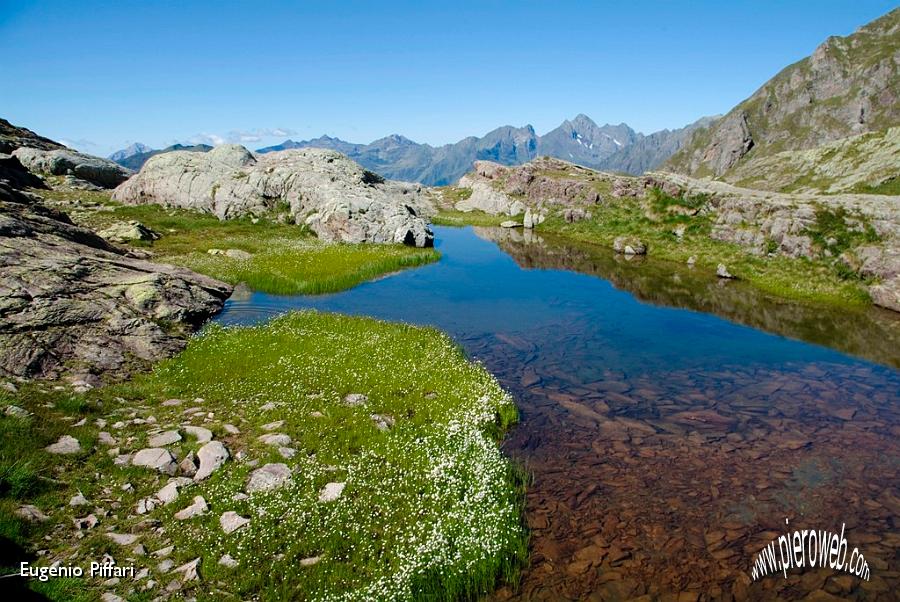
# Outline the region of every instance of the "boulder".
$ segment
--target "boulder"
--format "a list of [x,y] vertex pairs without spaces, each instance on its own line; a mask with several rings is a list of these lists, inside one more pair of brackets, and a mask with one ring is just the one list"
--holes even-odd
[[0,325],[0,374],[33,377],[59,377],[67,365],[76,364],[91,372],[111,372],[120,377],[180,351],[192,331],[221,309],[232,287],[182,268],[131,258],[91,231],[73,224],[65,214],[46,207],[39,197],[13,189],[0,179],[0,304],[4,313]]
[[268,433],[257,438],[263,444],[274,446],[288,446],[292,442],[291,437],[285,434],[277,433]]
[[229,534],[244,527],[245,526],[250,523],[250,519],[242,517],[233,511],[227,511],[220,516],[220,526],[225,534]]
[[163,473],[171,475],[175,474],[177,467],[177,463],[175,457],[168,450],[161,448],[148,448],[138,451],[131,459],[131,465],[151,468]]
[[284,486],[290,482],[291,478],[291,471],[284,463],[270,463],[252,472],[248,481],[246,488],[247,493],[253,493],[263,491],[267,491]]
[[126,222],[117,222],[106,228],[98,232],[98,235],[107,240],[117,243],[123,243],[133,241],[152,241],[160,238],[160,234],[147,227],[138,221],[132,220]]
[[325,485],[319,495],[319,502],[326,503],[335,501],[341,497],[346,484],[343,482],[330,482]]
[[67,455],[79,453],[81,448],[78,440],[71,436],[67,435],[63,435],[58,440],[58,441],[46,447],[46,451],[55,454]]
[[613,249],[616,253],[628,255],[645,255],[647,252],[647,246],[639,239],[632,236],[622,236],[615,238],[613,244]]
[[188,520],[197,516],[199,516],[207,512],[208,506],[205,500],[202,496],[194,496],[192,504],[174,514],[174,517],[178,520]]
[[168,431],[149,437],[148,442],[149,446],[154,448],[161,447],[181,441],[182,438],[178,431],[172,430],[173,431]]
[[16,149],[12,152],[27,169],[33,173],[38,173],[63,176],[70,175],[104,188],[114,188],[129,178],[133,172],[111,161],[82,153],[69,149],[57,149],[51,150],[24,147]]
[[183,430],[189,435],[195,438],[198,443],[206,443],[212,440],[213,436],[212,432],[208,428],[191,425],[183,426]]
[[116,189],[113,199],[130,204],[157,203],[211,212],[221,219],[277,212],[284,205],[295,223],[308,225],[322,240],[352,243],[401,243],[421,247],[433,245],[433,235],[423,215],[429,211],[430,205],[422,185],[387,181],[335,151],[310,148],[268,153],[257,157],[239,145],[222,145],[207,153],[177,151],[158,155],[148,160],[139,173]]
[[197,454],[199,461],[199,467],[193,478],[196,482],[206,479],[216,470],[224,464],[229,457],[229,453],[225,446],[219,441],[211,441],[202,446]]

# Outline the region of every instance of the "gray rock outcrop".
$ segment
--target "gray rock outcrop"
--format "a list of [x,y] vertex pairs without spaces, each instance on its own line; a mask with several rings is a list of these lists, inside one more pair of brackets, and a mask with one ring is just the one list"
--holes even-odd
[[126,257],[123,252],[85,228],[74,225],[65,214],[46,207],[38,197],[12,189],[0,179],[0,374],[31,377],[49,377],[62,373],[70,366],[97,373],[112,370],[123,376],[133,368],[143,368],[182,349],[190,332],[220,310],[231,289],[228,285],[181,268]]
[[114,188],[129,178],[133,172],[111,161],[68,149],[59,149],[49,150],[26,147],[16,149],[12,152],[29,171],[36,173],[65,176],[70,175],[104,188]]
[[135,204],[155,203],[207,211],[222,219],[270,213],[286,209],[295,223],[308,225],[323,241],[401,243],[421,247],[433,245],[433,235],[424,216],[430,210],[426,192],[421,185],[389,181],[365,170],[338,152],[319,149],[307,149],[276,152],[257,157],[239,145],[222,145],[207,153],[177,151],[155,156],[146,163],[139,173],[116,189],[112,198],[124,203]]

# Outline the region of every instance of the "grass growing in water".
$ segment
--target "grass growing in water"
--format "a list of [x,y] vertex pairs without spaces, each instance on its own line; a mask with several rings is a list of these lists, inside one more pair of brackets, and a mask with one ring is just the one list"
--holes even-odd
[[[522,522],[522,480],[498,448],[497,440],[517,416],[511,400],[485,368],[470,362],[447,336],[432,329],[312,312],[285,315],[265,325],[242,328],[209,327],[180,355],[128,383],[90,392],[83,403],[65,403],[52,410],[42,406],[58,392],[20,394],[18,403],[39,414],[29,421],[32,432],[22,439],[14,455],[63,465],[67,481],[49,494],[23,496],[52,516],[28,537],[53,533],[48,560],[77,551],[79,562],[108,552],[118,559],[131,553],[107,540],[102,531],[130,532],[141,519],[161,520],[165,532],[135,531],[148,552],[173,544],[175,566],[199,557],[202,582],[185,582],[182,593],[212,599],[234,598],[333,600],[464,600],[491,589],[499,579],[514,579],[527,548]],[[233,457],[207,481],[184,489],[177,501],[138,518],[132,514],[137,501],[159,490],[168,478],[144,469],[114,465],[105,448],[95,444],[97,410],[102,407],[109,429],[123,447],[122,454],[146,446],[150,430],[168,430],[190,422],[210,429],[229,449]],[[286,463],[292,470],[292,484],[282,489],[238,497],[252,469],[267,463]],[[77,488],[95,505],[114,509],[84,540],[72,537],[71,519],[88,512],[65,504]],[[65,429],[81,439],[85,451],[75,458],[51,457],[40,449]],[[188,505],[195,495],[203,495],[210,507],[208,514],[185,521],[173,521],[173,514]],[[247,528],[224,535],[218,517],[228,510],[252,519]],[[291,458],[257,439],[269,431],[290,435]],[[321,503],[318,496],[327,483],[347,483],[339,500]],[[173,578],[157,573],[158,558],[135,557],[163,587]],[[180,458],[200,445],[188,436],[169,448]],[[368,396],[364,404],[352,407],[342,402],[349,392]],[[226,552],[240,563],[235,570],[217,564]],[[72,420],[94,411],[85,427],[71,428]],[[373,416],[394,419],[393,428],[381,430]],[[180,406],[161,406],[169,397],[187,400]],[[237,425],[241,434],[229,434],[224,424]],[[317,557],[319,561],[304,567],[299,561]],[[285,421],[270,431],[263,424]]]
[[[154,253],[153,260],[180,265],[232,284],[244,282],[252,289],[274,294],[316,294],[340,291],[383,274],[436,261],[440,254],[433,249],[422,249],[401,245],[349,244],[327,244],[318,240],[303,226],[278,223],[262,216],[255,224],[249,217],[223,221],[210,214],[151,205],[130,206],[114,203],[105,192],[40,191],[41,195],[53,200],[70,202],[75,199],[101,207],[100,211],[85,211],[76,213],[77,220],[99,231],[117,221],[137,220],[163,235],[161,239],[150,242],[136,242],[131,245],[146,248]],[[238,249],[252,254],[252,258],[244,259],[206,253],[210,249]]]

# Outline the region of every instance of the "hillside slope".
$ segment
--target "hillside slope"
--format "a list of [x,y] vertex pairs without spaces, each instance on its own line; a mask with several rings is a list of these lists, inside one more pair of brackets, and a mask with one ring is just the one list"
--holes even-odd
[[845,37],[831,37],[816,49],[812,55],[784,69],[713,125],[696,132],[686,146],[669,160],[665,167],[688,175],[726,177],[738,166],[784,151],[809,149],[846,137],[900,125],[900,9],[896,9]]

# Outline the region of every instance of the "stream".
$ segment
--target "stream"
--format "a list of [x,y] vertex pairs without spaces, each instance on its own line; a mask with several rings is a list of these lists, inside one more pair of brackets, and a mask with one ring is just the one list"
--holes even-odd
[[[520,230],[436,227],[435,239],[443,258],[435,264],[400,272],[337,294],[318,296],[278,296],[236,292],[217,321],[226,324],[251,324],[293,309],[310,308],[434,326],[450,334],[475,359],[482,362],[516,398],[522,420],[504,442],[504,449],[534,476],[526,496],[526,518],[532,533],[532,555],[518,588],[503,588],[492,596],[499,600],[621,600],[689,591],[677,600],[739,600],[800,599],[820,589],[848,599],[895,600],[900,579],[900,316],[882,310],[840,311],[776,300],[739,281],[723,281],[685,266],[614,256],[610,250],[574,244]],[[850,551],[857,546],[871,569],[868,582],[831,568],[802,568],[750,580],[753,557],[776,537],[794,528],[840,531],[843,523]]]

